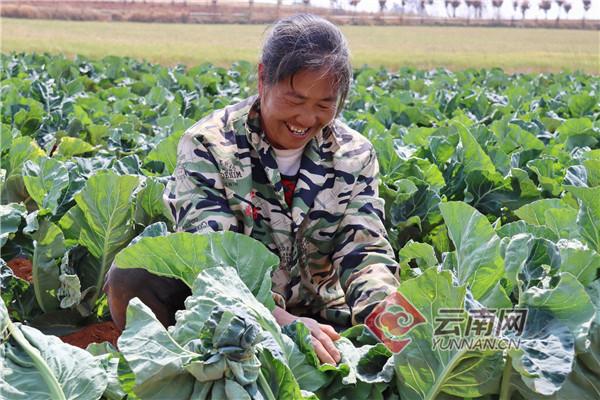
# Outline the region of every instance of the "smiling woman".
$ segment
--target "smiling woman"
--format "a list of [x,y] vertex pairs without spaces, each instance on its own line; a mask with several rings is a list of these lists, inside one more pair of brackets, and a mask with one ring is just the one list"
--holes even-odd
[[[322,18],[310,15],[299,15],[282,20],[274,25],[265,42],[259,67],[259,94],[207,116],[189,129],[179,142],[177,166],[164,194],[165,201],[171,211],[176,230],[192,232],[233,231],[245,234],[261,242],[281,260],[272,277],[272,294],[276,304],[273,315],[282,327],[300,319],[310,330],[317,355],[324,362],[335,364],[340,360],[340,354],[333,342],[340,338],[334,328],[363,322],[374,307],[397,288],[398,267],[383,224],[383,202],[378,195],[378,164],[372,145],[362,136],[337,119],[349,89],[352,73],[346,41],[337,27]],[[131,298],[138,297],[149,306],[165,326],[172,323],[175,309],[180,308],[189,289],[175,280],[153,276],[144,270],[123,269],[113,266],[109,272],[105,288],[113,318],[118,326],[124,327],[126,306]]]
[[352,71],[347,43],[341,32],[329,22],[323,19],[306,16],[298,16],[292,19],[282,21],[273,28],[264,44],[259,69],[259,88],[261,112],[261,122],[268,138],[272,145],[279,148],[299,148],[303,146],[332,121],[342,107],[348,92]]

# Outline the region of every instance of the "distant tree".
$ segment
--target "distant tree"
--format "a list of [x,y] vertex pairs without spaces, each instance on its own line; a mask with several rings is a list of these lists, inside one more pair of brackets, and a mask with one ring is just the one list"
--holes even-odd
[[460,6],[461,2],[460,0],[451,0],[451,3],[450,3],[453,9],[453,18],[456,18],[456,9]]
[[547,13],[550,9],[552,5],[552,4],[551,0],[541,0],[539,4],[539,8],[544,11],[545,15],[546,20],[547,18]]
[[476,18],[482,19],[482,8],[483,4],[482,0],[472,0],[472,2],[475,13]]
[[419,0],[417,4],[418,6],[418,11],[419,15],[423,16],[425,14],[426,8],[426,0]]
[[519,1],[517,0],[513,0],[512,4],[513,8],[513,18],[514,20],[514,16],[517,14],[519,6]]
[[385,9],[386,3],[387,0],[379,0],[380,12],[383,13]]
[[563,8],[565,12],[566,16],[566,19],[568,19],[568,15],[572,7],[571,3],[567,1],[566,0],[563,4]]
[[446,10],[447,15],[450,16],[450,11],[449,11],[450,9],[452,0],[445,0],[444,3]]
[[587,13],[591,7],[591,0],[582,0],[583,2],[584,13],[583,17],[583,21],[585,22],[585,18]]
[[560,19],[560,16],[564,2],[564,0],[555,0],[556,3],[558,7],[557,14],[557,21],[561,20]]
[[360,0],[349,0],[349,4],[353,7],[354,7],[354,11],[356,12],[357,6],[359,4]]
[[465,4],[467,7],[467,13],[469,19],[471,15],[471,9],[473,6],[473,0],[465,0]]
[[525,19],[525,16],[527,11],[530,7],[529,2],[528,0],[524,0],[521,2],[520,9],[521,7],[522,18]]
[[422,0],[422,9],[424,14],[428,15],[427,8],[426,6],[428,5],[430,6],[434,4],[434,0]]
[[311,6],[310,5],[310,0],[302,0],[303,3],[305,7]]
[[497,11],[497,19],[500,19],[500,9],[503,3],[503,0],[492,0],[492,5]]

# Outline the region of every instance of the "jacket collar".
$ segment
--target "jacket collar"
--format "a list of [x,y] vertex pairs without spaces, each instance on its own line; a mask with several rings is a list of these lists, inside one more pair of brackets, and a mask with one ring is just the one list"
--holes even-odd
[[[325,184],[327,177],[327,172],[333,169],[333,151],[339,146],[332,122],[331,126],[327,126],[307,143],[302,158],[291,211],[292,217],[297,229],[312,206],[315,198]],[[261,125],[260,114],[260,100],[257,95],[249,109],[245,125],[248,139],[252,147],[256,150],[267,177],[273,186],[277,197],[283,208],[287,208],[285,201],[283,186],[281,182],[281,177],[272,148],[266,137]]]

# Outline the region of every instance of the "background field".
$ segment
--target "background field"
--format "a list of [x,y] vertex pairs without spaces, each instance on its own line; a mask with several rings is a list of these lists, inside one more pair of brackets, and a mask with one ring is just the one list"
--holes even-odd
[[[355,67],[365,64],[396,69],[404,65],[425,68],[442,66],[454,70],[472,67],[483,68],[500,67],[509,72],[553,72],[578,69],[594,74],[600,74],[600,32],[589,30],[486,28],[464,27],[426,27],[400,26],[394,27],[342,26],[349,41]],[[256,61],[266,25],[208,25],[61,21],[13,19],[1,18],[2,51],[33,51],[84,55],[93,58],[100,58],[107,55],[129,56],[169,65],[179,63],[195,65],[206,61],[227,67],[235,60]]]

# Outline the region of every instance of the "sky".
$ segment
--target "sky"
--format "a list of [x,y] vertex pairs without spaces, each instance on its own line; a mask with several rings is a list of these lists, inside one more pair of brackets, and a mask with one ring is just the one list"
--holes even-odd
[[[452,14],[451,8],[448,15],[444,5],[444,0],[434,0],[434,4],[426,6],[427,13],[432,16],[445,17]],[[500,10],[502,18],[510,19],[514,16],[515,18],[520,19],[521,15],[520,9],[515,13],[512,5],[514,0],[504,0]],[[543,11],[538,8],[539,0],[529,0],[530,7],[526,14],[526,19],[544,19],[545,15]],[[567,19],[582,19],[584,12],[582,0],[569,0],[572,6]],[[375,12],[379,11],[379,4],[378,0],[360,0],[356,9],[360,11],[368,11]],[[587,19],[600,19],[600,0],[591,0],[592,5],[586,16]],[[484,6],[482,13],[483,18],[497,18],[497,10],[491,6],[491,0],[483,0]],[[552,8],[547,12],[548,19],[556,19],[559,8],[555,1],[552,0]],[[457,17],[468,17],[468,9],[463,1],[461,5],[457,9],[456,13]],[[311,4],[317,6],[330,7],[331,0],[311,0]],[[343,9],[353,10],[349,4],[349,0],[337,0]],[[407,5],[406,10],[415,10],[416,0],[406,0]],[[387,0],[386,9],[389,13],[394,3],[400,4],[400,0]],[[302,3],[302,0],[283,0],[284,4]],[[567,18],[564,9],[560,8],[560,19]],[[255,2],[276,3],[276,0],[257,0]]]

